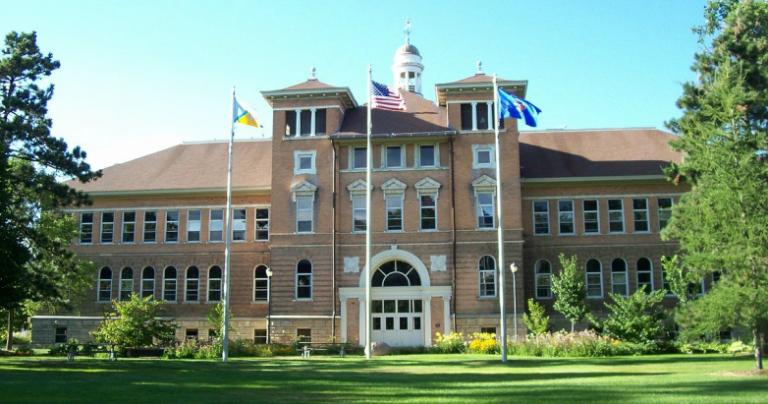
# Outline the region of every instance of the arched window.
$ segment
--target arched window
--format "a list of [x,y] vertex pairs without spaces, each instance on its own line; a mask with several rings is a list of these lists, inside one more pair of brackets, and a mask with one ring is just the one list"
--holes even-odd
[[188,302],[197,302],[199,299],[199,272],[198,267],[192,266],[187,269],[186,274],[186,281],[185,290],[186,294],[185,299]]
[[142,272],[141,289],[141,297],[143,298],[154,295],[154,289],[155,279],[154,281],[155,272],[152,267],[149,266],[144,268]]
[[258,265],[254,271],[254,301],[268,301],[269,293],[268,289],[269,285],[269,280],[267,274],[267,267],[264,265]]
[[535,265],[535,289],[536,298],[543,299],[548,299],[552,297],[551,284],[551,275],[552,277],[551,264],[546,260],[538,260]]
[[302,260],[297,264],[296,273],[296,299],[312,299],[312,265],[310,261],[306,260]]
[[495,259],[490,256],[483,256],[479,261],[478,269],[479,281],[480,297],[492,297],[496,296],[496,268]]
[[217,266],[214,266],[209,269],[208,280],[208,301],[210,302],[221,301],[222,279],[222,272],[221,268]]
[[644,287],[646,292],[649,293],[653,291],[654,287],[652,271],[652,262],[648,259],[643,257],[643,258],[638,259],[636,267],[637,285],[638,290]]
[[603,289],[602,266],[599,260],[595,259],[589,259],[586,264],[586,280],[587,298],[603,298]]
[[421,286],[421,281],[418,271],[409,264],[403,261],[394,260],[381,265],[374,273],[370,284],[375,287]]
[[130,300],[131,296],[133,292],[133,273],[132,268],[128,267],[124,267],[121,272],[121,278],[119,286],[120,291],[119,292],[120,300]]
[[175,302],[177,298],[177,272],[175,267],[169,266],[164,270],[163,291],[163,300],[170,302]]
[[110,302],[112,293],[112,270],[108,267],[104,267],[99,271],[98,294],[98,302]]
[[627,266],[625,261],[621,258],[617,258],[612,261],[611,268],[611,275],[612,293],[624,296],[628,296],[628,287]]

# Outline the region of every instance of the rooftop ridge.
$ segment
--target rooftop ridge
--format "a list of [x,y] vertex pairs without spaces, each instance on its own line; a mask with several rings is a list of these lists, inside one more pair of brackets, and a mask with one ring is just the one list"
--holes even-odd
[[[178,145],[186,145],[209,144],[213,144],[228,143],[229,139],[210,139],[208,140],[203,140],[183,141]],[[235,143],[260,142],[271,142],[273,138],[269,137],[264,138],[258,138],[238,139],[234,139]]]

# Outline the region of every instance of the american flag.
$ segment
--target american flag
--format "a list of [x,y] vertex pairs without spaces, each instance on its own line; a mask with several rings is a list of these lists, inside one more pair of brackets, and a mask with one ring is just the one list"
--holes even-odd
[[372,108],[395,111],[404,110],[406,109],[404,99],[400,96],[399,92],[392,91],[388,86],[371,80],[371,104]]

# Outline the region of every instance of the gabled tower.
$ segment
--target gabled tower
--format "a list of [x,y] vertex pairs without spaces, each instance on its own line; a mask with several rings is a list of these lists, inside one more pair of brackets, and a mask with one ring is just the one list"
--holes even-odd
[[422,63],[422,58],[417,48],[410,44],[410,21],[408,20],[405,27],[405,42],[395,53],[392,66],[394,87],[419,94],[422,94],[421,85],[422,81],[421,77],[424,67]]

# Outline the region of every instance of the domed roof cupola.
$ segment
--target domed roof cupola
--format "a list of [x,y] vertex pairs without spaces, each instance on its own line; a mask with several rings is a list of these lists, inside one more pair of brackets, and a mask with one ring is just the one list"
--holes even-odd
[[394,56],[392,68],[394,86],[410,92],[421,94],[422,73],[424,68],[421,55],[418,49],[410,43],[410,31],[411,23],[407,19],[404,31],[405,33],[405,43],[397,49]]

